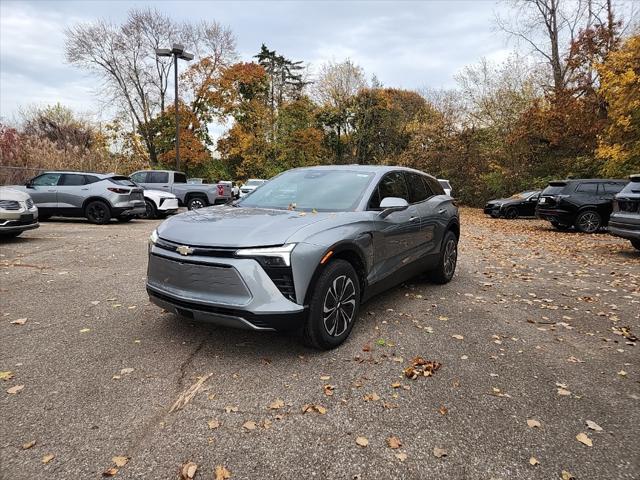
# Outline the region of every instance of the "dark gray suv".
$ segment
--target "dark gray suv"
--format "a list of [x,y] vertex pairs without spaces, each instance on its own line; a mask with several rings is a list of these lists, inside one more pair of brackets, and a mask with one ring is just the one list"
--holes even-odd
[[147,211],[143,195],[143,190],[134,183],[128,177],[111,174],[104,174],[66,171],[48,171],[30,180],[23,186],[15,186],[10,188],[19,189],[29,194],[39,209],[41,221],[53,216],[86,217],[91,223],[102,224],[108,223],[114,217],[124,223]]
[[353,165],[312,167],[290,170],[276,177],[235,204],[200,209],[177,215],[162,223],[150,236],[147,288],[151,300],[163,308],[188,318],[255,330],[300,330],[307,344],[322,349],[337,347],[348,337],[362,301],[417,274],[427,272],[436,283],[447,283],[455,273],[460,228],[458,209],[451,197],[446,195],[436,179],[419,171],[401,167]]

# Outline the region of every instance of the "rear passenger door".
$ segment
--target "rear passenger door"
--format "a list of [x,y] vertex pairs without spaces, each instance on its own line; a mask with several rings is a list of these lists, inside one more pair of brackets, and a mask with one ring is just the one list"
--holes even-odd
[[419,250],[421,257],[436,252],[438,249],[439,242],[446,226],[444,223],[445,217],[440,211],[442,203],[442,198],[437,196],[444,193],[440,187],[435,193],[427,177],[418,173],[410,172],[405,172],[405,176],[409,187],[410,202],[416,209],[420,218],[420,227]]
[[57,198],[58,208],[66,211],[79,210],[82,208],[85,199],[87,198],[89,189],[87,179],[84,174],[66,173],[61,176],[58,186]]

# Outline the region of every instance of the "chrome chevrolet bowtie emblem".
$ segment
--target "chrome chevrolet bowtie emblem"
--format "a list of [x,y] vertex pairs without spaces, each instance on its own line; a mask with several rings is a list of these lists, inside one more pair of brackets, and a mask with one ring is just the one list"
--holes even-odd
[[183,245],[176,248],[176,251],[182,255],[189,255],[193,253],[194,251],[194,249],[188,246]]

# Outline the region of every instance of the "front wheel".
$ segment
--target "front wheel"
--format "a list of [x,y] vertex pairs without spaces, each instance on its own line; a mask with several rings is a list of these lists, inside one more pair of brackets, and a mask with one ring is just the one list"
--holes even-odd
[[580,213],[576,219],[575,224],[576,228],[581,232],[586,233],[594,233],[600,229],[602,222],[601,216],[595,211],[589,210]]
[[207,201],[202,197],[193,197],[189,199],[187,203],[187,207],[189,210],[193,210],[206,207],[207,205]]
[[448,283],[453,277],[457,264],[457,253],[458,237],[450,230],[446,232],[442,245],[442,249],[437,267],[429,273],[430,279],[434,282],[440,284]]
[[328,264],[316,282],[310,304],[309,313],[303,328],[303,339],[306,344],[314,348],[326,350],[334,348],[343,343],[349,335],[352,329],[359,310],[360,300],[360,286],[358,276],[352,265],[345,260],[337,259]]
[[109,206],[105,203],[101,201],[92,201],[86,206],[85,211],[85,215],[90,223],[99,224],[107,224],[111,219],[111,214]]
[[139,215],[139,218],[144,219],[152,219],[157,218],[157,210],[155,205],[153,201],[148,199],[145,199],[145,213]]
[[504,216],[507,219],[516,219],[518,216],[518,210],[515,208],[511,207],[506,210]]

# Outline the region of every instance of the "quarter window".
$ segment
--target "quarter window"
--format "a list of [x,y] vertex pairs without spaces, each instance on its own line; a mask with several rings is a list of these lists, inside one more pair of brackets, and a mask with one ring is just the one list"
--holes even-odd
[[147,172],[147,178],[146,183],[168,183],[168,172],[152,171],[154,172]]
[[186,184],[187,182],[186,174],[185,176],[183,173],[175,172],[174,175],[174,183],[179,183]]
[[601,187],[604,187],[604,192],[609,193],[618,193],[623,189],[625,185],[624,184],[612,183],[605,183],[607,184],[602,184]]
[[432,194],[423,180],[422,176],[414,173],[410,173],[406,172],[405,174],[408,185],[409,193],[409,203],[416,203],[421,202],[432,196]]

